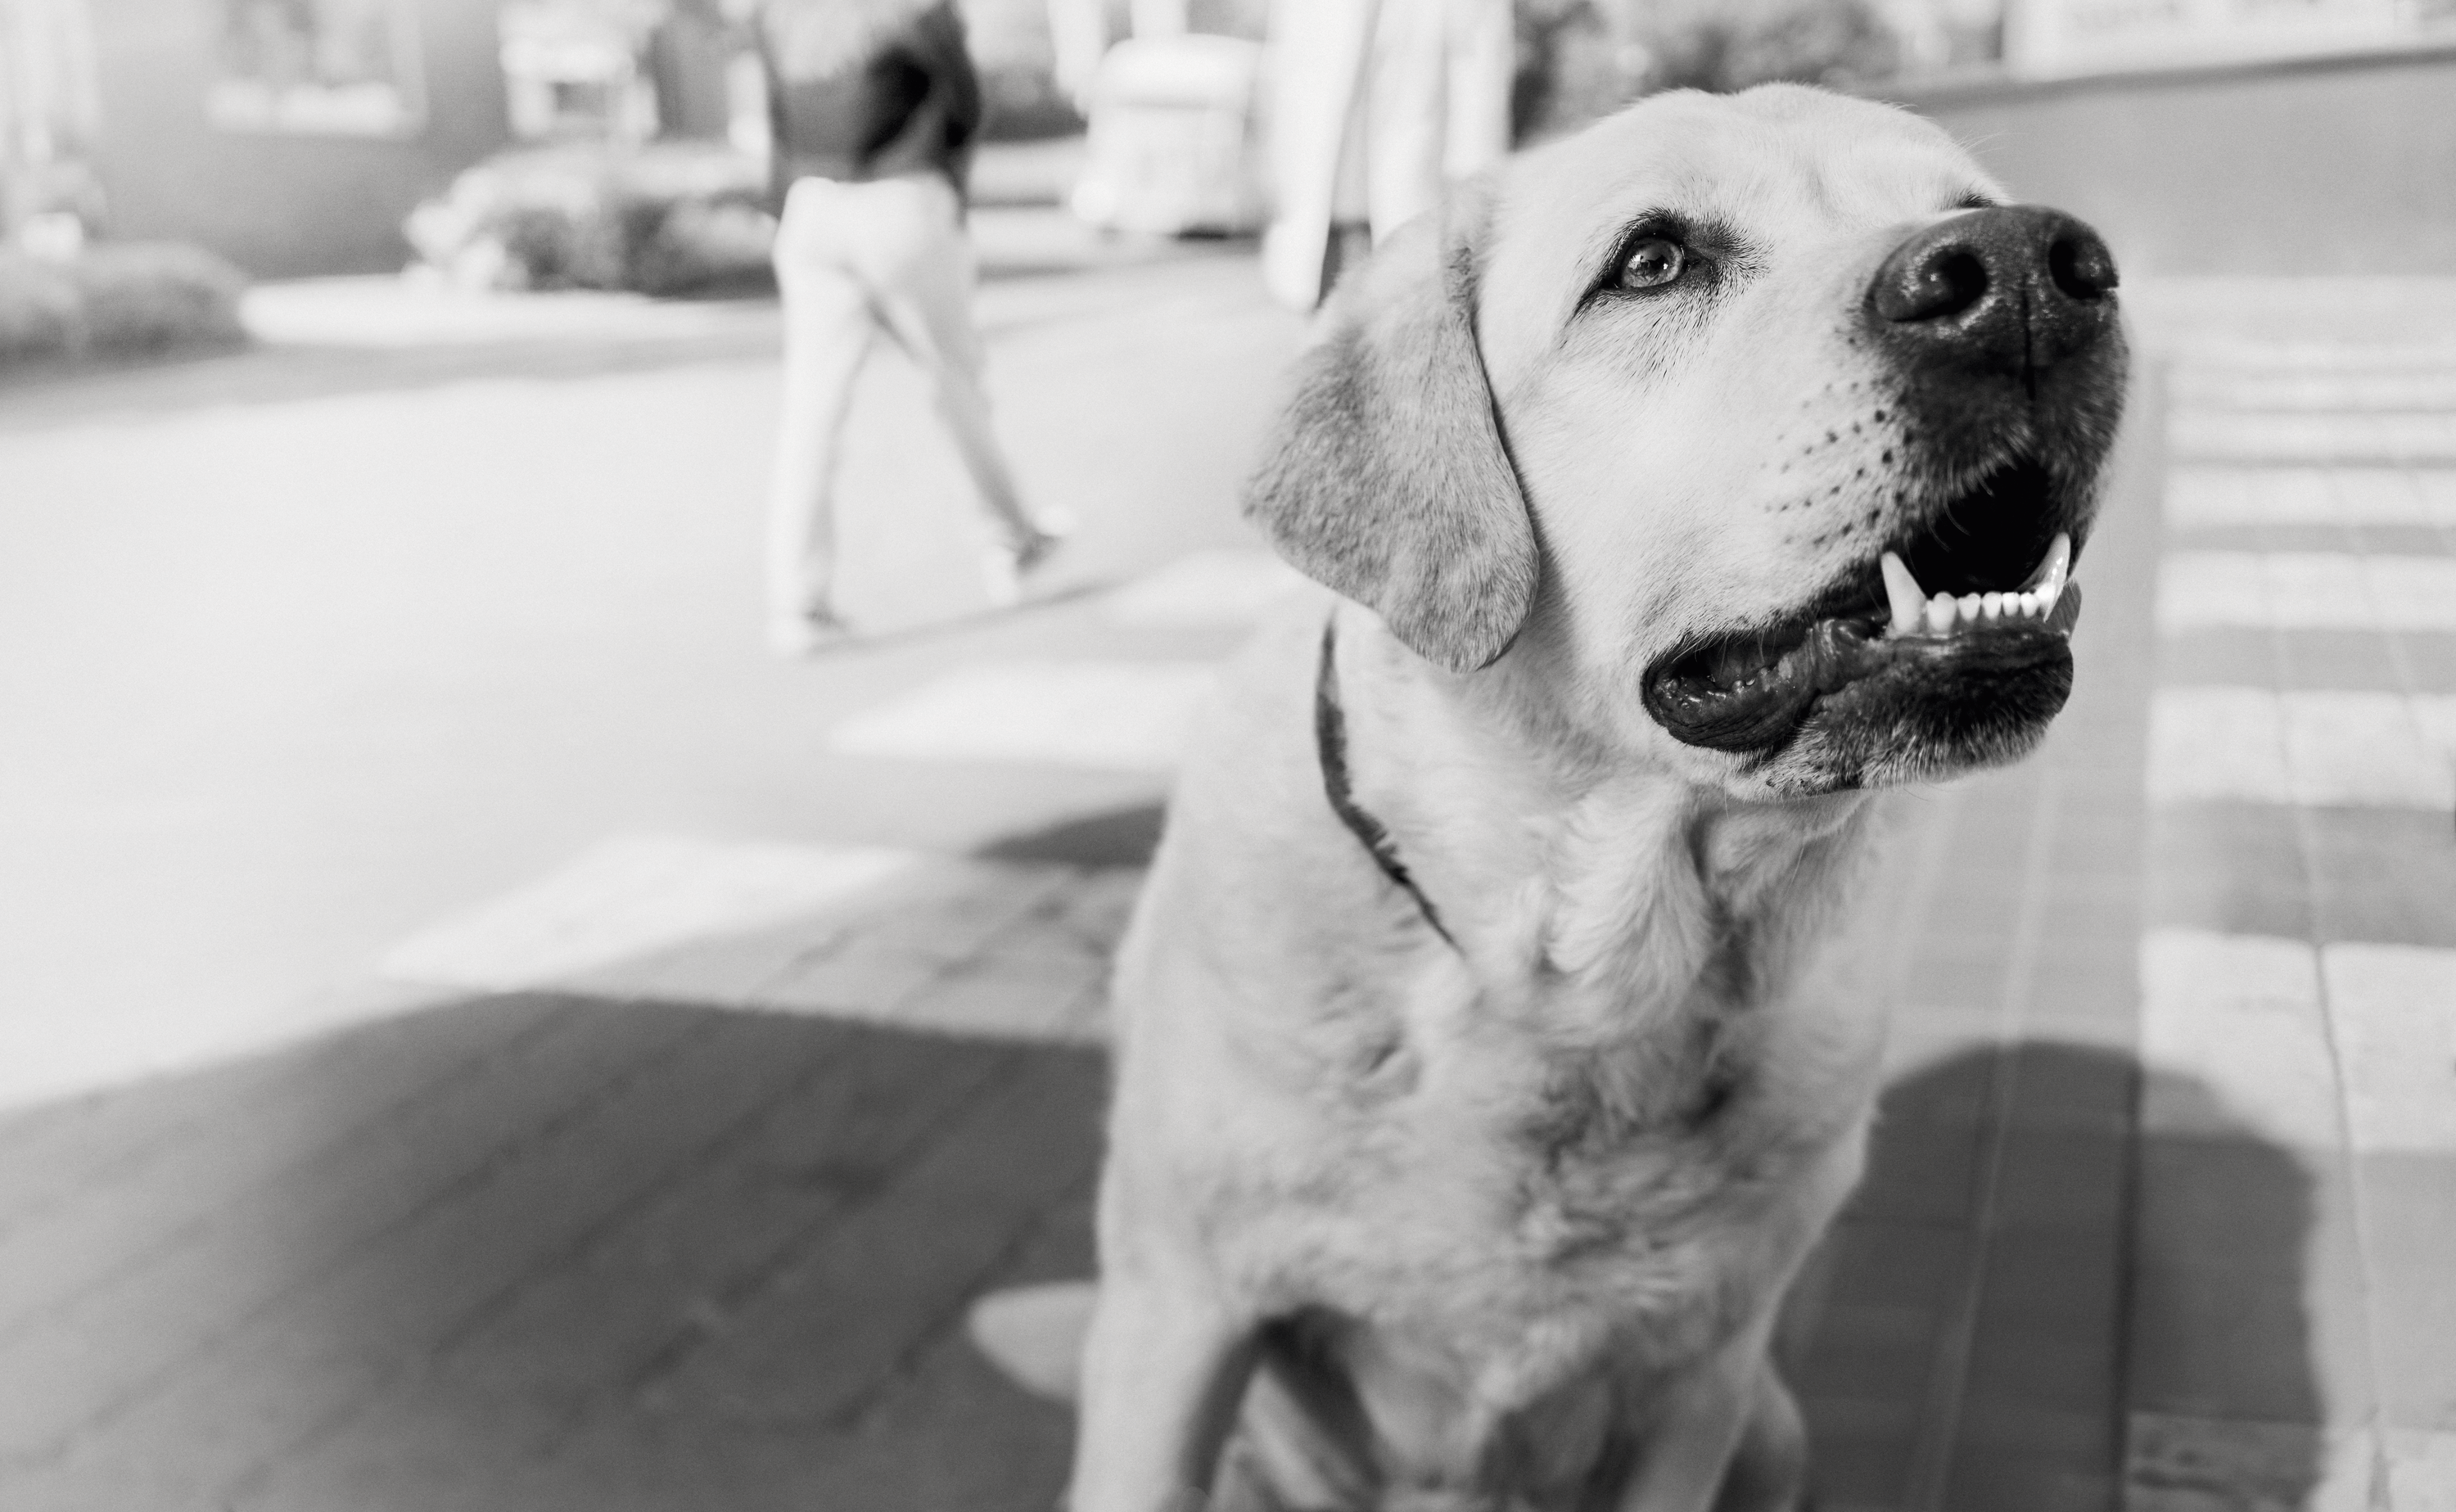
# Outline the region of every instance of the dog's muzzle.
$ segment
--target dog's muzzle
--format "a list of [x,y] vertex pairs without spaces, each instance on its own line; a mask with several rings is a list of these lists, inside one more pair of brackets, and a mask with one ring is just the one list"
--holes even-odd
[[2126,363],[2112,255],[2098,235],[2075,217],[2042,206],[2004,206],[1953,215],[1910,235],[1881,260],[1860,315],[1889,360],[1888,407],[1899,411],[1889,451],[1896,515],[1864,559],[1791,613],[1682,643],[1648,667],[1643,693],[1651,715],[1680,742],[1772,763],[1804,740],[1813,753],[1785,778],[1797,790],[1931,774],[2016,755],[2036,740],[2070,690],[2069,640],[2079,601],[2066,581],[2095,516],[2098,481],[2120,415]]
[[2071,215],[2045,207],[2021,205],[1979,210],[1949,217],[1910,236],[1883,261],[1871,287],[1867,303],[1869,322],[1900,361],[1913,367],[2026,377],[2047,370],[2100,342],[2116,323],[2113,293],[2119,279],[2111,252],[2096,232]]

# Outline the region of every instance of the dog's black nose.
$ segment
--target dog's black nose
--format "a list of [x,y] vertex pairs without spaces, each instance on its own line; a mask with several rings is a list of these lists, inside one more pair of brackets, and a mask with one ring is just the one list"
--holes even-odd
[[2112,292],[2119,280],[2111,253],[2097,233],[2077,218],[2043,206],[2006,206],[1956,215],[1911,235],[1884,260],[1870,290],[1869,310],[1878,332],[1915,358],[1950,365],[2029,371],[2044,368],[2098,342],[2116,322]]

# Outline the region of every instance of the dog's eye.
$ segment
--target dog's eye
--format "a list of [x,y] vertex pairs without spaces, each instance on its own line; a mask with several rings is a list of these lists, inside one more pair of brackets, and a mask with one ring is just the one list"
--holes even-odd
[[1649,290],[1667,286],[1676,281],[1686,270],[1688,259],[1687,250],[1676,242],[1657,235],[1638,240],[1630,246],[1623,260],[1618,281],[1622,289]]

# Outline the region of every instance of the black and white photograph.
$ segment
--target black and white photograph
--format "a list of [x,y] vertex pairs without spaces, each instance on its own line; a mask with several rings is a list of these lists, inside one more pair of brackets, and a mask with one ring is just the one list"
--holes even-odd
[[2456,0],[0,0],[0,1512],[2456,1512]]

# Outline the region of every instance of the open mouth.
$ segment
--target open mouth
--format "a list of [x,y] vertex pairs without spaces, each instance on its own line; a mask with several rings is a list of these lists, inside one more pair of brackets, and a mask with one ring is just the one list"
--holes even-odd
[[[1652,716],[1683,743],[1726,751],[1764,751],[1787,741],[1822,700],[1890,672],[1915,673],[1950,667],[1956,679],[2011,677],[2051,664],[2068,664],[2067,639],[2078,614],[2079,593],[2068,581],[2076,545],[2054,477],[2034,461],[2016,460],[1995,467],[1935,515],[1925,529],[1848,576],[1801,613],[1768,626],[1686,645],[1657,663],[1645,679],[1644,698]],[[1913,675],[1903,685],[1934,684]]]

